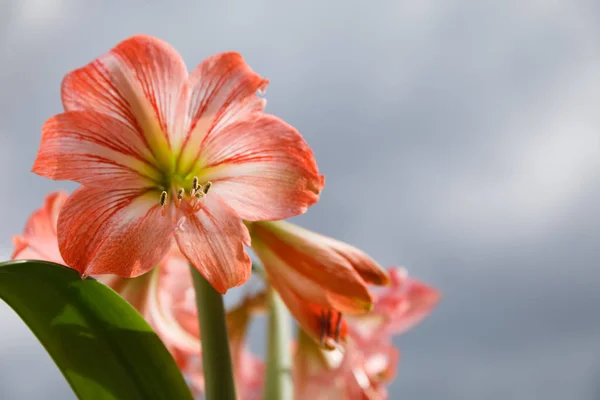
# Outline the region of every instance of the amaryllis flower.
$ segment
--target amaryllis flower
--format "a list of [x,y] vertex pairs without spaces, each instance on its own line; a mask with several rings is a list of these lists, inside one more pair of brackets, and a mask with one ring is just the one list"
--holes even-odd
[[[204,388],[204,381],[202,372],[200,335],[193,282],[186,258],[174,247],[153,271],[135,278],[124,278],[114,275],[96,275],[92,277],[112,288],[135,307],[154,329],[171,353],[182,371],[188,378],[193,389],[200,394]],[[68,197],[67,192],[57,191],[48,195],[42,208],[34,212],[27,221],[23,234],[13,238],[15,248],[12,259],[29,259],[49,261],[66,265],[60,255],[56,227],[59,214]],[[262,392],[262,377],[263,363],[247,349],[244,343],[245,335],[250,315],[264,309],[264,295],[246,298],[242,304],[227,315],[234,368],[235,381],[239,392],[248,394],[243,399],[253,399],[256,393]]]
[[387,284],[389,278],[386,272],[373,260],[363,252],[347,244],[285,222],[256,222],[250,225],[253,248],[263,264],[270,283],[278,292],[290,311],[308,335],[325,347],[333,348],[346,337],[347,327],[341,314],[358,314],[368,312],[372,306],[372,297],[367,287],[368,283],[379,285]]
[[188,75],[184,62],[175,50],[165,42],[148,36],[134,36],[122,42],[106,54],[84,67],[69,73],[63,80],[61,92],[65,112],[49,119],[43,126],[41,144],[33,169],[35,173],[56,180],[73,180],[83,185],[70,196],[58,220],[59,249],[66,263],[83,275],[110,273],[125,277],[140,276],[156,266],[170,250],[174,240],[184,255],[220,293],[245,282],[251,273],[251,262],[243,247],[251,242],[243,221],[278,220],[302,213],[317,201],[323,185],[311,150],[296,129],[276,117],[263,113],[265,101],[256,94],[269,83],[250,69],[238,53],[223,53],[208,58]]
[[348,332],[347,343],[343,350],[324,351],[312,341],[306,339],[308,334],[300,332],[295,358],[294,370],[296,398],[309,400],[328,399],[364,399],[375,400],[388,398],[386,386],[395,376],[399,353],[392,343],[393,336],[406,332],[428,315],[438,303],[440,296],[437,290],[417,280],[408,277],[405,269],[391,266],[388,270],[391,280],[391,286],[375,290],[374,308],[370,313],[346,317]]

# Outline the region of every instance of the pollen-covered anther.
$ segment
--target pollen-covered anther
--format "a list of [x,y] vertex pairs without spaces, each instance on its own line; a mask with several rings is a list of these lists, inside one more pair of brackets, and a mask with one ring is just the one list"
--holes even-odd
[[212,182],[208,180],[202,188],[202,192],[206,195],[210,189],[212,185]]
[[167,202],[168,195],[166,191],[162,191],[160,197],[161,215],[164,216],[166,212],[166,208],[165,206]]
[[338,342],[340,341],[341,326],[342,320],[342,313],[340,312],[338,312],[334,336],[335,334],[335,341]]
[[180,206],[185,194],[185,189],[181,188],[180,187],[177,191],[177,194],[175,203],[176,207],[178,207]]
[[321,346],[324,346],[325,342],[326,337],[327,339],[326,333],[328,322],[324,311],[321,311],[320,320],[320,342]]
[[168,193],[166,191],[162,191],[160,197],[160,205],[163,206],[166,204],[167,200]]

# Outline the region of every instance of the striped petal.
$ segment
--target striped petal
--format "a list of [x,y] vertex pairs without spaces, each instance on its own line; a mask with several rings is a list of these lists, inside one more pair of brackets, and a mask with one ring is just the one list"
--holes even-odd
[[71,267],[75,269],[83,276],[95,274],[113,274],[125,277],[135,277],[147,272],[156,266],[167,253],[172,243],[172,225],[167,217],[162,216],[156,193],[136,190],[115,190],[109,191],[99,188],[80,187],[68,198],[59,217],[58,226],[59,247],[64,260]]
[[244,245],[250,246],[250,239],[247,229],[235,212],[223,202],[217,194],[212,192],[200,201],[198,212],[182,214],[175,233],[175,238],[180,250],[193,265],[211,284],[219,293],[224,293],[230,288],[243,284],[249,277],[251,273],[251,261],[244,249]]
[[153,186],[160,180],[160,175],[153,165],[152,156],[145,146],[144,142],[131,126],[105,114],[87,111],[75,111],[56,115],[48,120],[43,126],[41,143],[33,169],[36,174],[57,180],[73,180],[88,186],[125,189]]
[[137,35],[123,41],[109,52],[84,67],[71,72],[63,80],[61,92],[64,107],[66,111],[83,110],[94,111],[106,114],[127,124],[134,130],[160,165],[164,167],[172,167],[170,156],[170,135],[175,133],[183,122],[179,117],[185,104],[187,73],[185,65],[179,54],[168,44],[158,39],[143,35]]
[[258,113],[248,117],[237,120],[211,133],[203,143],[201,156],[202,168],[199,173],[203,181],[211,181],[215,192],[219,193],[242,218],[249,221],[266,220],[278,220],[304,213],[309,207],[318,201],[320,192],[324,184],[324,179],[319,173],[312,151],[299,133],[292,127],[276,117],[269,115]]
[[174,139],[175,147],[180,150],[178,163],[180,171],[190,173],[200,163],[200,152],[203,142],[221,128],[232,122],[246,117],[264,109],[265,101],[256,95],[257,90],[262,89],[267,85],[268,81],[252,71],[239,53],[229,52],[215,55],[204,60],[190,75],[190,89],[186,115],[186,128],[181,137]]

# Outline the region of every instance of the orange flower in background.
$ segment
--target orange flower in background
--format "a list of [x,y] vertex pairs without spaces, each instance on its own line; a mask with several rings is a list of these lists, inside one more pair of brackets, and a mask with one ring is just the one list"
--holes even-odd
[[395,377],[399,353],[392,343],[393,336],[403,333],[412,328],[430,313],[439,301],[440,296],[437,290],[419,281],[408,277],[405,269],[391,266],[388,270],[392,283],[387,287],[376,289],[374,295],[374,307],[371,312],[361,315],[347,317],[348,343],[343,350],[324,351],[308,338],[306,333],[300,332],[294,363],[294,373],[296,396],[298,400],[343,399],[361,399],[378,400],[387,398],[387,386]]
[[[202,393],[204,389],[204,380],[202,370],[200,333],[192,279],[188,262],[175,246],[153,271],[135,278],[124,278],[114,275],[95,275],[94,278],[110,287],[136,308],[157,333],[196,392]],[[262,372],[264,368],[262,361],[252,354],[245,345],[245,338],[251,315],[264,309],[264,294],[246,299],[227,315],[236,385],[241,399],[252,399],[262,391]],[[44,206],[33,213],[27,222],[23,234],[13,237],[15,248],[12,259],[29,259],[49,261],[66,265],[59,252],[56,225],[59,214],[68,197],[66,192],[58,191],[46,196]]]
[[243,248],[251,242],[243,221],[278,220],[300,214],[317,201],[323,185],[311,150],[298,132],[280,119],[264,113],[265,101],[255,94],[269,83],[252,71],[238,53],[222,53],[206,59],[189,75],[179,54],[166,43],[148,36],[134,36],[86,66],[70,73],[63,79],[62,96],[65,113],[54,116],[45,123],[40,147],[33,169],[35,173],[56,180],[74,180],[84,185],[69,197],[58,220],[59,249],[64,261],[83,275],[110,273],[125,277],[135,277],[148,272],[164,258],[175,240],[181,252],[221,294],[246,281],[251,273],[251,262]]
[[256,222],[249,225],[253,243],[252,247],[264,266],[270,283],[278,292],[290,311],[307,334],[323,346],[332,349],[336,347],[339,342],[344,340],[347,334],[347,326],[341,314],[360,314],[369,311],[372,306],[372,296],[367,287],[367,283],[385,285],[389,280],[387,272],[363,252],[345,243],[307,230],[286,222]]

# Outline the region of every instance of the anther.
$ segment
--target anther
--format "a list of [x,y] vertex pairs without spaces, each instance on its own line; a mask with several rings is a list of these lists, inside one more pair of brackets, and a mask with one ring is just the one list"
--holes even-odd
[[212,185],[212,182],[208,180],[202,188],[202,192],[205,194],[207,194]]
[[166,204],[167,200],[167,193],[166,191],[162,191],[160,197],[160,206],[164,206]]
[[339,342],[340,338],[341,326],[342,318],[342,314],[343,313],[339,312],[338,313],[335,330],[335,341],[338,342]]
[[177,198],[180,202],[182,200],[185,192],[185,189],[181,188],[180,188],[177,193]]
[[321,346],[324,346],[325,342],[326,334],[326,328],[327,320],[324,311],[321,311],[321,315],[320,324],[321,322],[320,340]]
[[326,335],[327,337],[331,337],[331,328],[332,316],[332,312],[330,308],[327,313],[326,326]]
[[192,190],[195,191],[198,189],[198,183],[199,185],[198,179],[197,177],[193,177],[192,186]]
[[200,190],[201,191],[196,192],[195,194],[196,198],[203,198],[205,196],[205,192]]

